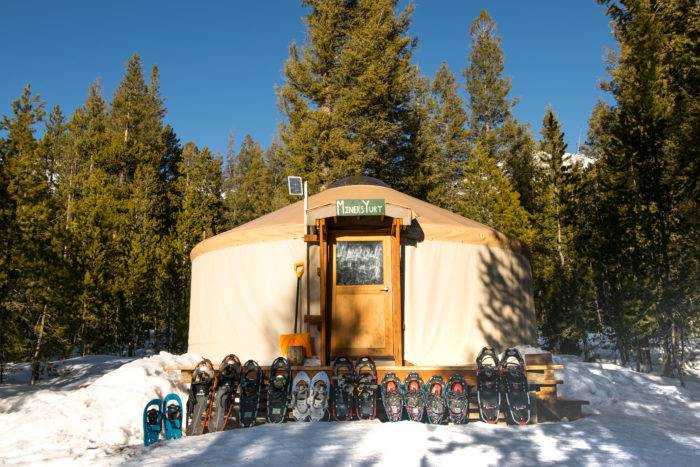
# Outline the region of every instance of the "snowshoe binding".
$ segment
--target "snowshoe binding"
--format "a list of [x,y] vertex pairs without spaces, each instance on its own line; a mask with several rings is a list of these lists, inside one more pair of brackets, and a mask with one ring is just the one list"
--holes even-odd
[[337,421],[346,421],[352,419],[354,400],[353,396],[354,388],[354,367],[353,363],[348,357],[340,356],[335,359],[333,363],[333,383],[332,390],[333,394],[331,411],[333,418]]
[[419,374],[412,372],[406,376],[404,381],[406,413],[410,420],[418,422],[422,421],[425,408],[425,402],[424,383]]
[[216,373],[211,363],[208,359],[203,359],[195,368],[192,378],[187,404],[187,421],[186,432],[187,436],[202,435],[208,426],[209,419],[211,412],[213,393],[213,389],[216,385]]
[[358,359],[355,365],[356,385],[356,414],[359,419],[374,419],[376,415],[376,398],[378,386],[376,366],[372,358],[367,355]]
[[267,418],[270,423],[282,423],[285,419],[287,411],[288,396],[291,380],[291,367],[287,359],[283,357],[277,357],[270,367],[267,401]]
[[500,377],[499,370],[499,360],[494,350],[489,347],[484,347],[480,352],[477,358],[477,396],[480,416],[481,420],[488,423],[495,424],[498,420],[501,403]]
[[441,424],[445,413],[446,400],[445,393],[445,384],[443,378],[438,375],[434,375],[429,381],[426,387],[427,398],[426,409],[429,422],[433,424]]
[[530,419],[531,406],[529,394],[529,388],[526,376],[524,360],[518,350],[514,348],[509,348],[504,353],[500,363],[502,371],[503,388],[510,419],[515,423],[521,425],[526,425]]
[[454,374],[449,380],[446,387],[447,408],[450,420],[455,424],[462,424],[468,422],[469,408],[469,390],[468,386],[463,378],[460,374]]
[[243,427],[250,427],[255,425],[257,414],[259,407],[259,399],[262,382],[263,373],[259,365],[253,360],[248,360],[243,366],[241,373],[240,396],[240,406],[239,425]]
[[310,417],[310,407],[309,403],[310,393],[310,385],[311,381],[307,373],[300,371],[295,377],[292,384],[292,414],[295,420],[300,421],[309,421]]
[[393,422],[400,421],[403,417],[404,392],[402,383],[396,374],[394,372],[385,374],[381,384],[381,391],[382,401],[388,421]]
[[213,391],[214,395],[209,423],[209,432],[223,431],[228,428],[229,422],[232,418],[235,399],[240,381],[241,375],[241,363],[239,359],[236,355],[230,354],[223,359],[218,369],[216,385]]
[[328,407],[328,401],[330,389],[330,382],[328,376],[325,371],[320,371],[315,374],[310,383],[311,393],[311,397],[309,398],[310,414],[311,421],[317,422],[322,420],[326,415]]
[[163,398],[162,409],[164,428],[165,440],[182,438],[182,426],[183,414],[182,410],[183,406],[180,397],[176,394],[172,393]]
[[153,399],[146,404],[143,413],[144,445],[148,446],[158,441],[160,436],[162,426],[163,414],[161,410],[161,399]]

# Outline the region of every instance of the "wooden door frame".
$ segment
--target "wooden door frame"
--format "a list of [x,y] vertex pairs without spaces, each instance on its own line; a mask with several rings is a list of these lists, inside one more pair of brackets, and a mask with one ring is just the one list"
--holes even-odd
[[403,335],[404,325],[403,320],[401,280],[401,239],[402,219],[394,217],[390,228],[356,230],[344,229],[329,229],[326,219],[319,219],[317,222],[319,246],[320,305],[321,323],[320,355],[321,365],[326,366],[330,364],[330,328],[329,311],[332,306],[333,286],[333,279],[329,276],[332,271],[329,264],[331,237],[353,234],[364,235],[390,235],[391,255],[391,282],[392,294],[391,307],[393,330],[393,356],[395,365],[404,365],[403,350]]

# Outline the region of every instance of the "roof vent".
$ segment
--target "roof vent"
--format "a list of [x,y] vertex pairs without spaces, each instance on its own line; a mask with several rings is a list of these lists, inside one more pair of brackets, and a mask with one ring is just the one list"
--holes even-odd
[[330,188],[334,188],[343,186],[360,185],[372,185],[385,187],[390,188],[386,183],[376,178],[365,176],[350,176],[337,180],[328,186]]

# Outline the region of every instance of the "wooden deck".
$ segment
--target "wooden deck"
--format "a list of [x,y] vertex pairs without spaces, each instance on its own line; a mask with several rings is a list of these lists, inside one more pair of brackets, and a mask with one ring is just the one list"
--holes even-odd
[[[588,401],[565,400],[557,397],[557,386],[565,383],[555,376],[555,371],[563,369],[564,365],[553,363],[551,353],[525,355],[526,373],[530,388],[533,405],[533,415],[532,424],[544,421],[558,421],[563,418],[573,420],[582,417],[581,407]],[[454,374],[461,374],[470,388],[470,420],[475,421],[479,419],[476,397],[476,365],[454,366],[377,366],[378,379],[380,383],[386,373],[394,372],[402,381],[410,372],[417,372],[426,383],[434,375],[440,375],[446,382]],[[292,366],[292,378],[300,371],[304,371],[312,378],[318,371],[324,371],[331,377],[332,367],[328,366]],[[190,366],[171,366],[164,368],[168,371],[178,372],[178,379],[183,383],[190,383],[194,367]],[[269,366],[263,366],[263,389],[261,396],[260,411],[258,415],[261,423],[265,421],[266,391],[269,374]],[[378,414],[384,414],[379,398]],[[505,423],[505,416],[502,412],[499,423]],[[217,370],[217,363],[213,366]]]

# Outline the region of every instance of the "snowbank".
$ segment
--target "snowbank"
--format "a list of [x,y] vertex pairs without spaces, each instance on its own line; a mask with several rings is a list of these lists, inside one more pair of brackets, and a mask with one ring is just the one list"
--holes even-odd
[[[62,375],[54,380],[40,384],[37,388],[27,388],[26,383],[1,386],[0,417],[0,461],[23,464],[50,461],[62,463],[72,459],[86,462],[120,452],[126,446],[143,444],[141,413],[144,405],[151,399],[175,392],[185,396],[186,386],[168,378],[164,366],[174,364],[190,364],[198,360],[195,355],[174,356],[165,352],[157,356],[132,361],[106,356],[94,356],[69,360],[60,366]],[[12,378],[26,380],[24,367]]]
[[[560,375],[565,382],[561,389],[564,397],[589,400],[588,417],[574,422],[548,423],[524,427],[509,427],[472,423],[466,426],[434,426],[406,421],[394,424],[371,421],[340,423],[285,423],[281,425],[266,425],[160,443],[147,448],[142,447],[141,415],[144,404],[152,398],[176,391],[185,400],[186,387],[163,369],[169,364],[193,364],[198,358],[194,355],[175,356],[163,352],[157,356],[132,361],[102,356],[70,360],[61,366],[62,375],[29,391],[26,385],[0,386],[0,437],[0,463],[98,464],[159,465],[238,465],[242,464],[313,465],[357,464],[444,465],[469,463],[475,465],[526,465],[551,463],[573,465],[698,465],[700,458],[700,394],[694,389],[680,388],[675,380],[640,373],[612,364],[583,363],[575,357],[561,356],[554,359],[567,365]],[[538,350],[522,348],[527,354]]]

